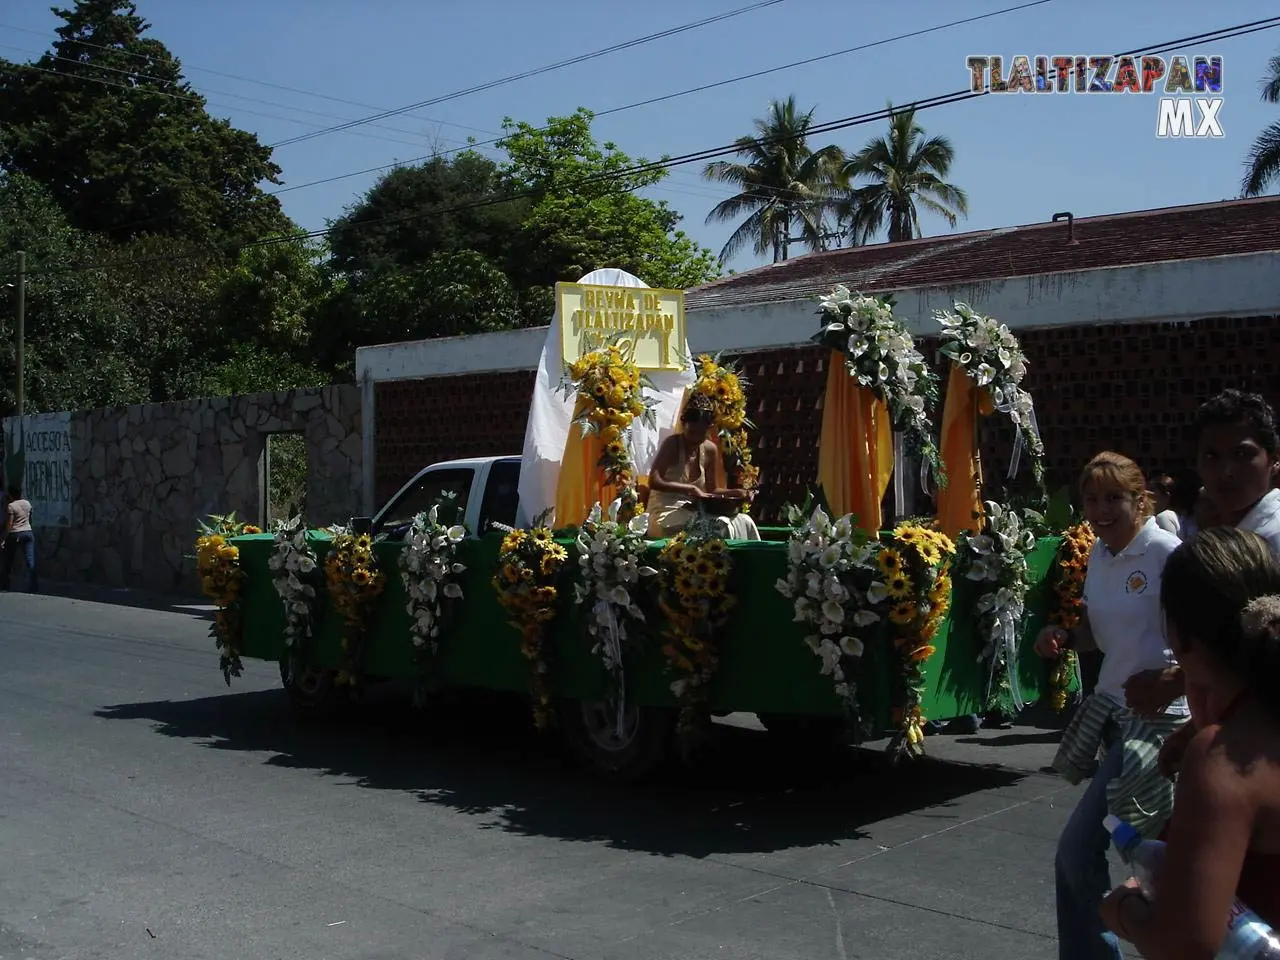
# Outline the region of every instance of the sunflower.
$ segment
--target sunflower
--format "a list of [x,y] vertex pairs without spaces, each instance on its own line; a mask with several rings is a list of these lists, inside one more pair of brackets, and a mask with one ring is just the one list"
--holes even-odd
[[553,542],[551,531],[545,528],[540,528],[530,533],[530,538],[535,545],[542,546]]
[[942,554],[938,547],[928,541],[923,540],[916,544],[916,549],[922,561],[928,566],[936,566],[942,562]]
[[899,625],[905,625],[911,623],[915,618],[917,614],[916,605],[909,601],[903,601],[893,605],[890,609],[888,615],[890,621]]
[[893,531],[893,537],[900,542],[907,545],[912,545],[920,543],[923,539],[922,535],[923,531],[919,527],[903,525]]
[[359,587],[365,587],[371,582],[372,577],[369,571],[363,567],[356,567],[351,574],[351,580]]
[[510,532],[505,536],[501,545],[501,553],[507,553],[515,552],[527,537],[525,531],[517,529]]
[[914,592],[914,583],[902,572],[900,571],[888,577],[886,585],[889,597],[895,600],[904,600],[911,597]]
[[263,532],[261,528],[252,524],[245,524],[242,530],[242,534],[247,535],[255,535],[260,534]]
[[899,552],[891,548],[886,548],[881,550],[877,558],[877,562],[882,572],[887,576],[891,576],[901,571],[903,566],[903,558]]

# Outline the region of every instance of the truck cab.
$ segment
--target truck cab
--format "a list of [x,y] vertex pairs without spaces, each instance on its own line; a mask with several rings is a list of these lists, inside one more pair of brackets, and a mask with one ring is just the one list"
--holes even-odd
[[503,456],[452,460],[431,465],[420,471],[389,499],[373,519],[371,527],[373,535],[384,535],[391,539],[402,539],[416,515],[426,511],[447,496],[458,511],[452,516],[440,516],[441,522],[465,524],[470,536],[484,536],[495,522],[509,527],[516,525],[519,502],[520,456]]

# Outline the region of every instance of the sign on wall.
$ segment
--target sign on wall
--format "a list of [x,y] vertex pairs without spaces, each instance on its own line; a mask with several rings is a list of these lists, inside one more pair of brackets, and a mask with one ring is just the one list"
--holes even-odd
[[72,512],[72,466],[70,436],[70,412],[11,417],[6,422],[5,445],[9,463],[21,463],[21,485],[24,498],[32,503],[32,525],[44,527],[65,527],[70,525]]
[[677,371],[683,369],[680,347],[685,341],[684,291],[620,286],[601,286],[561,282],[556,284],[557,312],[560,319],[561,340],[564,362],[571,363],[585,354],[606,344],[617,342],[642,371]]

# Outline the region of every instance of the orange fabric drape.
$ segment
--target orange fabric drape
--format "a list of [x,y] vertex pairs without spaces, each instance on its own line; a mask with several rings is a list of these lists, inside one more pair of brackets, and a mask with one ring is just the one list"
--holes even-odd
[[[561,461],[556,493],[555,512],[555,524],[558,528],[581,525],[597,501],[605,511],[620,492],[616,486],[606,486],[603,482],[603,471],[598,467],[602,446],[599,436],[593,433],[583,437],[581,424],[574,422],[570,427]],[[579,397],[574,413],[575,420],[586,410],[587,401]]]
[[829,361],[819,449],[818,477],[828,504],[836,516],[853,513],[864,531],[874,535],[880,530],[882,501],[891,479],[894,465],[891,423],[886,405],[847,373],[844,354],[833,350]]
[[947,476],[947,486],[939,491],[937,520],[941,532],[952,538],[964,531],[976,532],[981,529],[984,512],[981,491],[982,478],[978,439],[978,417],[990,415],[993,410],[989,392],[976,386],[960,365],[953,362],[947,386],[941,434],[940,457]]

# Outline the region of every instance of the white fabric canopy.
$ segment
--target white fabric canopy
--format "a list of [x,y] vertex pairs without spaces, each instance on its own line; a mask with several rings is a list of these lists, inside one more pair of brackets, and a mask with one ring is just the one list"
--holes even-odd
[[[557,304],[540,357],[524,442],[519,489],[520,506],[517,523],[526,527],[541,513],[554,507],[562,457],[572,421],[575,399],[559,392],[557,388],[566,373],[561,343],[559,308]],[[684,391],[695,379],[690,367],[682,371],[647,372],[656,390],[645,393],[655,403],[656,429],[636,420],[631,433],[632,453],[637,475],[646,476],[662,440],[674,432]],[[579,280],[581,284],[646,288],[647,284],[625,271],[611,268],[593,271]],[[681,357],[688,357],[688,346],[686,341],[675,345]]]

